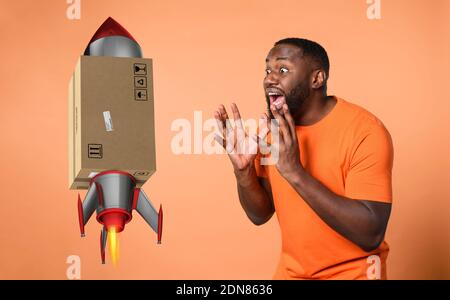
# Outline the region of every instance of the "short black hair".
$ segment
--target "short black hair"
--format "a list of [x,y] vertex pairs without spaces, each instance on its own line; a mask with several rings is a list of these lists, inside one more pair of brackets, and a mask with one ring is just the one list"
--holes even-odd
[[303,55],[311,58],[320,64],[320,65],[324,70],[328,79],[329,73],[330,65],[328,56],[326,50],[319,44],[313,41],[305,39],[299,38],[286,38],[281,40],[280,40],[273,45],[276,46],[282,44],[286,44],[293,45],[299,48],[303,51]]

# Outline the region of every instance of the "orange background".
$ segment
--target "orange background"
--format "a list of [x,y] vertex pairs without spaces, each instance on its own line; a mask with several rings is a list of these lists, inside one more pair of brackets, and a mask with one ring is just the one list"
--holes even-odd
[[[450,278],[450,192],[449,127],[450,95],[448,89],[450,18],[450,0],[382,0],[382,20],[367,20],[365,0],[317,1],[141,1],[81,0],[81,20],[67,20],[65,0],[29,1],[2,1],[0,5],[0,102],[0,184],[0,279],[65,279],[68,255],[81,256],[81,279],[271,279],[281,247],[276,217],[262,227],[252,226],[239,205],[231,166],[225,155],[173,155],[169,144],[175,133],[170,130],[171,122],[179,117],[193,120],[193,111],[202,110],[204,119],[211,117],[218,104],[237,101],[244,118],[257,118],[266,107],[262,86],[265,56],[275,41],[288,36],[304,37],[320,42],[328,51],[331,62],[329,92],[367,108],[383,121],[393,137],[395,149],[394,174],[394,205],[387,235],[391,250],[388,260],[388,277],[392,279],[413,279]],[[138,40],[146,57],[154,58],[154,75],[158,171],[143,187],[157,207],[163,202],[165,217],[163,244],[156,246],[156,236],[137,214],[121,235],[121,258],[118,268],[113,268],[107,253],[107,265],[100,265],[99,244],[100,225],[92,218],[86,228],[87,238],[80,239],[76,206],[77,191],[68,190],[67,123],[67,91],[69,79],[79,56],[98,27],[109,16],[115,17]]]

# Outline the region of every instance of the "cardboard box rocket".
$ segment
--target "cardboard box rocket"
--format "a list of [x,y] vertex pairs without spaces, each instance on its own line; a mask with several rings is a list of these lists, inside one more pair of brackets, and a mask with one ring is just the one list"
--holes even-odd
[[[152,59],[133,57],[92,56],[85,55],[80,57],[69,85],[69,184],[71,189],[87,189],[93,176],[102,171],[110,169],[116,169],[125,171],[136,178],[137,186],[141,187],[156,170],[155,153],[154,110],[152,74]],[[102,44],[110,50],[113,45]]]
[[143,58],[140,46],[126,29],[109,17],[96,32],[86,48],[84,55],[80,56],[69,85],[69,188],[77,190],[88,189],[84,202],[78,197],[78,209],[81,235],[84,236],[84,226],[96,209],[97,220],[104,225],[101,235],[101,255],[103,264],[105,260],[105,246],[108,233],[112,230],[119,233],[131,219],[133,210],[138,211],[157,234],[160,243],[162,230],[162,209],[157,213],[145,193],[140,188],[156,170],[152,60],[147,58]]

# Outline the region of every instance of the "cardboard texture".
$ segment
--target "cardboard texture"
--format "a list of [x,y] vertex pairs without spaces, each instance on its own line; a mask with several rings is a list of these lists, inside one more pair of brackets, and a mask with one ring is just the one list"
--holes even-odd
[[69,84],[69,189],[87,189],[91,178],[99,172],[109,170],[119,170],[128,172],[137,179],[137,187],[141,187],[156,170],[154,114],[152,71],[152,60],[143,58],[127,58],[96,56],[81,56]]

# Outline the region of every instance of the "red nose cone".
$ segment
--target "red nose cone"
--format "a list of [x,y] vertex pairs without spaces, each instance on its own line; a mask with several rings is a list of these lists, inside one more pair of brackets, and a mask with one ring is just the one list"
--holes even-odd
[[112,18],[110,16],[99,28],[94,35],[89,43],[89,44],[100,38],[111,36],[121,36],[126,37],[132,40],[137,43],[137,42],[128,31]]

